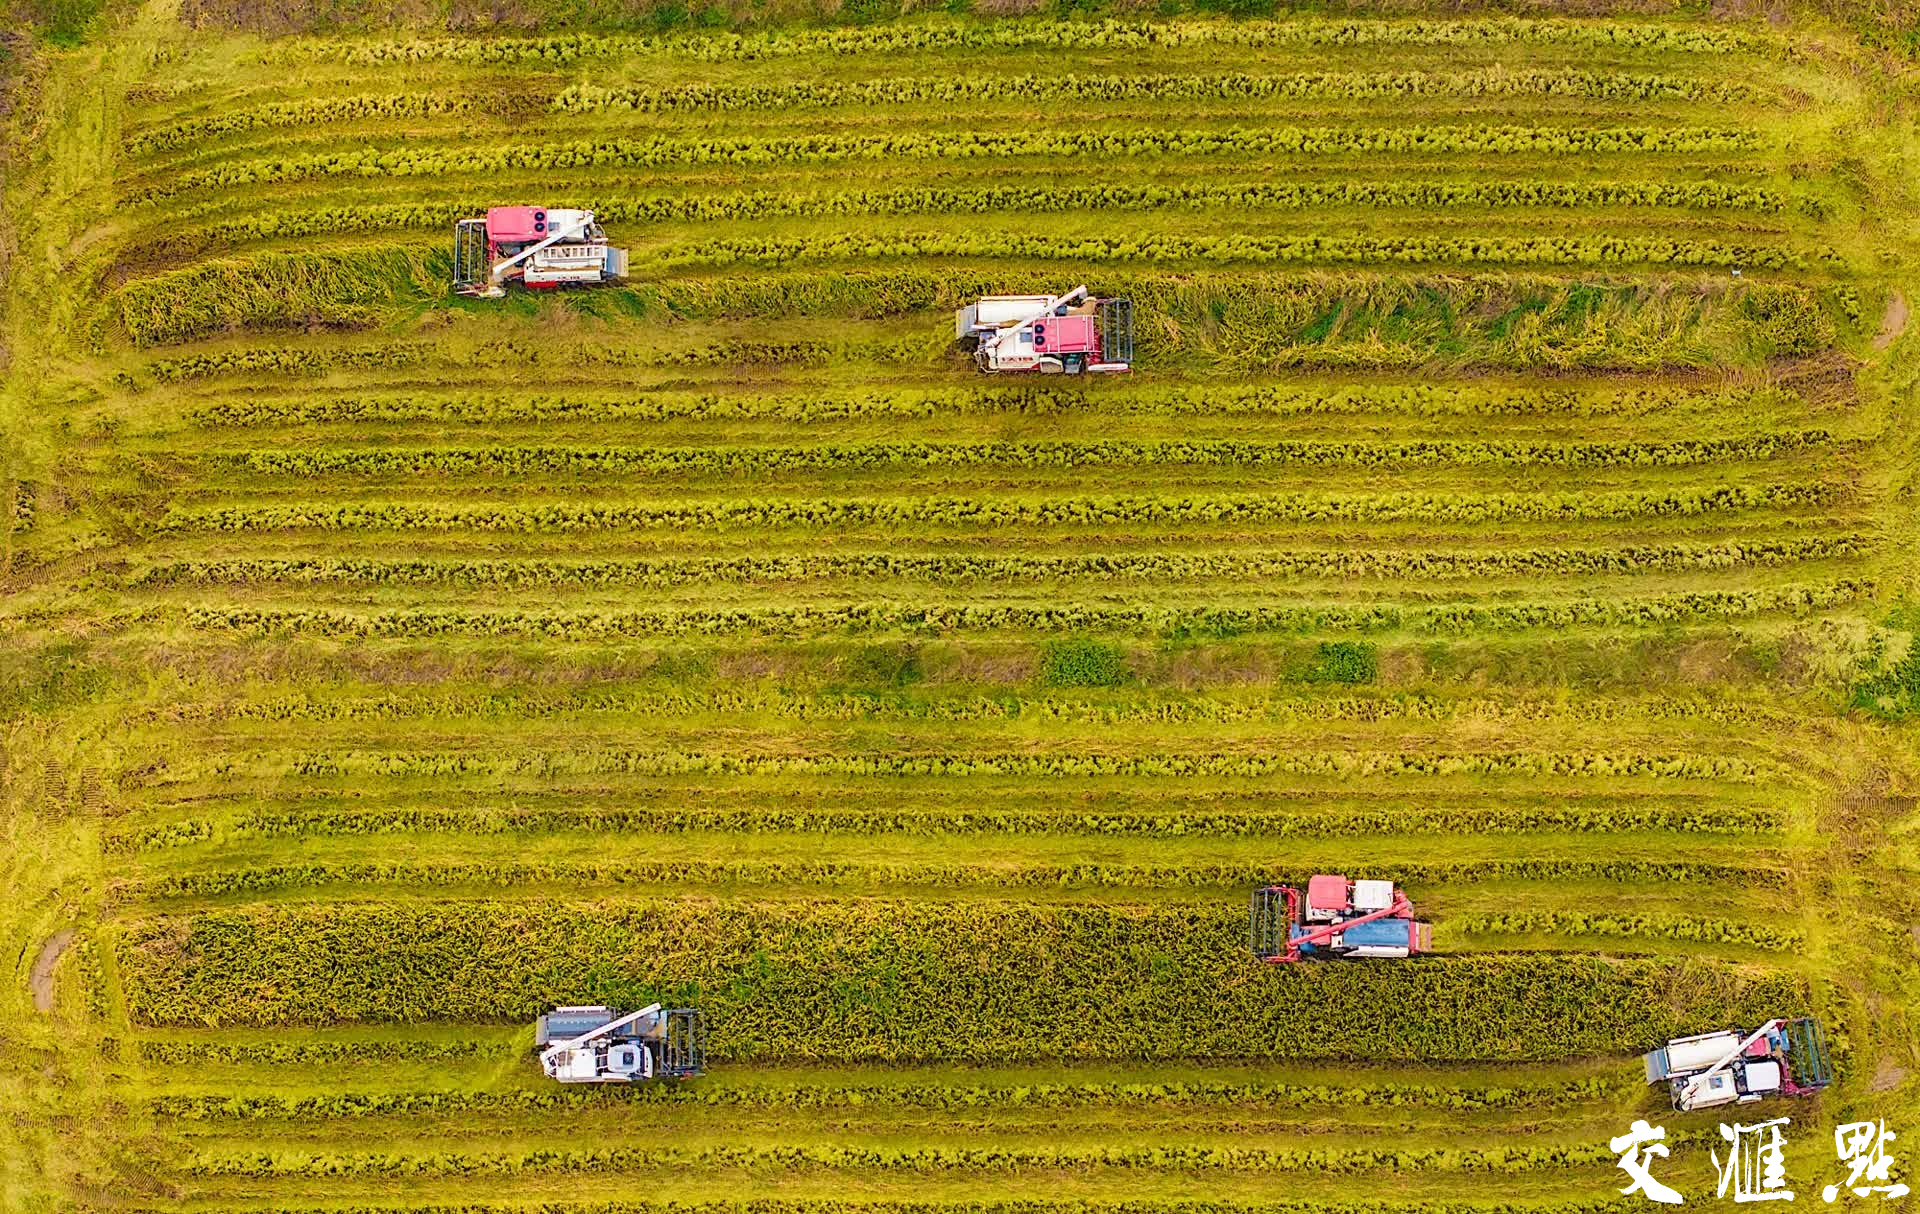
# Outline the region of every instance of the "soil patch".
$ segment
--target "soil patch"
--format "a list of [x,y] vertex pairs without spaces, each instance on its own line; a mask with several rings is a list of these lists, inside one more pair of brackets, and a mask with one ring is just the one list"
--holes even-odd
[[30,988],[35,1008],[42,1013],[52,1012],[54,997],[54,972],[59,959],[76,934],[75,929],[63,928],[52,935],[43,944],[32,966],[30,973]]
[[1891,345],[1905,329],[1909,318],[1909,307],[1902,293],[1896,289],[1890,294],[1883,317],[1880,332],[1873,343],[1876,350],[1882,350]]

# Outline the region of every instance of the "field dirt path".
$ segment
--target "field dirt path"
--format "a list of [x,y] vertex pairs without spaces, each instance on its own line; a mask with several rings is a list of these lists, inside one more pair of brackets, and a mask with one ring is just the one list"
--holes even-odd
[[1900,291],[1894,290],[1890,295],[1884,312],[1880,331],[1873,343],[1874,350],[1884,350],[1896,340],[1904,330],[1909,318],[1909,305]]
[[44,942],[31,968],[29,982],[34,1006],[40,1013],[50,1013],[53,1007],[54,995],[54,972],[59,959],[76,934],[75,929],[63,927]]

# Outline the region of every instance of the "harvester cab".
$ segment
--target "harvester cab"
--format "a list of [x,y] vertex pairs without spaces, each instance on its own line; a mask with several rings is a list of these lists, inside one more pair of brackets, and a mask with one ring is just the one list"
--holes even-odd
[[1280,885],[1257,888],[1252,893],[1250,945],[1255,956],[1270,963],[1288,963],[1306,959],[1371,959],[1408,957],[1431,950],[1431,925],[1415,920],[1413,907],[1405,893],[1388,880],[1348,880],[1345,876],[1324,874],[1311,877],[1304,893],[1297,887]]
[[1033,295],[987,296],[956,311],[955,338],[962,348],[971,352],[978,368],[986,373],[1037,372],[1044,374],[1129,371],[1133,352],[1133,308],[1129,298],[1091,298],[1083,285],[1061,296]]
[[1675,1039],[1642,1057],[1648,1084],[1667,1082],[1673,1107],[1682,1112],[1734,1104],[1752,1104],[1774,1095],[1801,1096],[1823,1089],[1833,1081],[1833,1071],[1819,1023],[1811,1018],[1772,1019],[1745,1036],[1731,1029]]
[[456,221],[452,259],[454,287],[458,293],[487,298],[504,297],[508,280],[516,280],[531,289],[546,289],[566,285],[599,285],[624,281],[628,268],[628,251],[610,246],[592,211],[528,206],[491,207],[484,216]]
[[545,1074],[563,1083],[641,1082],[659,1079],[685,1079],[699,1076],[704,1071],[705,1029],[699,1010],[690,1008],[667,1009],[656,1003],[630,1014],[605,1005],[560,1006],[537,1019],[535,1042]]

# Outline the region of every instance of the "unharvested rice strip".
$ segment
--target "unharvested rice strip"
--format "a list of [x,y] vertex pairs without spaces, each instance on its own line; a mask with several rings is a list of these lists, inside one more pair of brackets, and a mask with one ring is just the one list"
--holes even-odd
[[296,1067],[406,1063],[447,1063],[471,1059],[493,1052],[488,1042],[469,1040],[340,1040],[293,1042],[266,1040],[235,1040],[203,1041],[145,1038],[134,1043],[134,1051],[143,1063],[168,1067],[238,1066],[268,1064],[277,1067]]
[[1724,462],[1768,461],[1834,446],[1834,436],[1823,428],[1732,437],[1709,437],[1615,443],[1575,443],[1532,440],[1410,440],[1394,441],[1186,439],[1182,440],[1002,440],[987,442],[891,442],[790,445],[754,444],[707,446],[390,448],[214,451],[188,457],[210,468],[278,477],[468,475],[524,476],[535,473],[640,475],[650,478],[695,474],[734,476],[802,471],[1002,466],[1022,469],[1192,465],[1199,466],[1417,467],[1494,465],[1532,468],[1691,467]]
[[[1352,1201],[1334,1194],[1321,1200],[1297,1194],[1277,1203],[1244,1196],[1224,1205],[1220,1200],[1124,1197],[1047,1199],[990,1197],[949,1200],[862,1198],[848,1203],[837,1185],[811,1196],[790,1181],[783,1181],[781,1198],[678,1200],[663,1208],[654,1185],[645,1186],[638,1197],[608,1199],[598,1196],[588,1204],[547,1202],[533,1207],[522,1201],[489,1202],[468,1200],[428,1204],[375,1198],[351,1204],[303,1205],[287,1199],[275,1199],[274,1208],[282,1214],[665,1214],[877,1214],[1383,1214],[1387,1207],[1373,1200]],[[1392,1209],[1403,1214],[1480,1214],[1483,1204],[1457,1202],[1442,1192],[1422,1197],[1402,1196],[1407,1186],[1398,1187]],[[1566,1197],[1564,1176],[1544,1187],[1561,1198],[1537,1207],[1560,1214],[1620,1214],[1618,1198],[1583,1202]],[[229,1214],[254,1208],[244,1197],[237,1206],[202,1200],[196,1205],[210,1214]],[[127,1214],[177,1214],[177,1208],[123,1206]],[[595,1193],[607,1191],[603,1181]]]
[[[502,476],[389,473],[372,477],[338,473],[296,479],[234,472],[201,475],[193,488],[170,494],[128,484],[141,465],[118,457],[93,470],[95,484],[120,488],[144,510],[168,509],[185,517],[216,509],[388,510],[396,493],[440,494],[442,504],[458,509],[565,507],[585,511],[736,509],[740,491],[766,495],[756,503],[777,511],[842,492],[883,511],[873,518],[850,517],[840,539],[891,551],[982,524],[997,525],[1005,509],[1051,502],[1088,484],[1065,466],[888,467],[806,470],[730,478],[718,472],[654,478],[639,474],[542,474],[537,493]],[[1415,515],[1353,520],[1329,514],[1326,528],[1308,528],[1299,517],[1170,520],[1167,528],[1141,527],[1136,516],[1085,520],[1098,528],[1076,533],[1109,539],[1122,551],[1258,545],[1272,540],[1287,548],[1344,543],[1357,534],[1401,548],[1424,542],[1460,547],[1545,546],[1566,533],[1543,539],[1540,517],[1511,518],[1511,533],[1458,527],[1446,534],[1400,525]],[[1197,464],[1113,465],[1098,475],[1098,487],[1129,501],[1153,494],[1217,505],[1222,499],[1349,498],[1393,475],[1413,481],[1413,473],[1389,465],[1351,464],[1253,467]],[[1830,482],[1842,493],[1847,462],[1818,450],[1767,462],[1731,461],[1698,468],[1618,465],[1587,468],[1563,476],[1588,498],[1691,493],[1706,477],[1748,484],[1778,477]],[[1420,469],[1427,500],[1501,499],[1540,484],[1539,473],[1527,465],[1435,464]],[[1587,544],[1754,539],[1772,530],[1747,526],[1722,531],[1703,518],[1680,517],[1639,527],[1590,527],[1581,538]],[[630,548],[608,536],[595,554],[705,556],[797,551],[799,546],[753,548],[744,534],[662,536],[644,532]],[[983,518],[948,525],[933,517],[903,533],[892,528],[892,503],[911,512],[930,493],[964,494],[982,506]],[[420,555],[536,555],[536,544],[515,541],[477,553],[471,544],[418,549]],[[1015,552],[1054,555],[1075,551],[1040,534],[1021,532]],[[1841,527],[1872,527],[1875,500],[1853,502]],[[155,528],[149,513],[134,524],[144,532],[201,530],[196,526]],[[148,468],[181,467],[159,459]],[[341,552],[337,544],[314,555]]]
[[649,637],[708,636],[740,633],[782,637],[861,634],[938,636],[985,631],[1060,634],[1093,631],[1168,636],[1238,637],[1265,634],[1408,631],[1418,635],[1447,635],[1527,629],[1632,628],[1782,614],[1801,618],[1872,595],[1870,581],[1842,578],[1825,583],[1603,599],[1582,598],[1522,603],[1469,602],[1430,607],[1289,604],[1281,606],[1202,608],[1092,604],[1018,605],[993,602],[948,604],[848,603],[759,608],[703,608],[607,612],[407,610],[371,612],[230,607],[188,607],[176,618],[190,629],[256,637],[287,636],[406,639],[464,636],[564,642]]
[[711,777],[793,777],[967,780],[1010,778],[1073,781],[1112,779],[1231,780],[1445,778],[1700,781],[1745,785],[1792,775],[1776,763],[1724,754],[1581,751],[1482,751],[1272,750],[1270,740],[1255,753],[1198,750],[1155,753],[1092,753],[1085,742],[1053,753],[1015,752],[855,754],[646,751],[620,749],[488,751],[323,751],[251,756],[228,755],[212,761],[173,763],[164,782],[177,782],[207,772],[227,781],[250,776],[361,780],[483,775],[552,777],[623,774],[662,778]]
[[540,107],[559,114],[775,111],[816,107],[967,104],[974,113],[985,103],[1094,105],[1111,101],[1405,100],[1415,98],[1593,98],[1751,106],[1781,104],[1780,92],[1743,79],[1566,69],[1500,69],[1461,72],[1395,71],[1390,72],[1035,74],[897,77],[842,82],[819,80],[777,85],[705,84],[658,88],[582,83],[537,100],[528,87],[476,97],[423,91],[310,98],[250,106],[232,105],[215,114],[135,128],[121,140],[129,156],[153,155],[213,139],[263,130],[456,117],[468,126],[475,115],[525,128],[529,109]]
[[1129,554],[1109,556],[1028,556],[871,554],[601,561],[308,558],[176,561],[145,566],[125,579],[129,588],[205,585],[301,584],[305,585],[510,587],[515,589],[637,587],[668,589],[707,585],[894,580],[933,584],[1033,582],[1064,580],[1149,581],[1162,586],[1198,580],[1252,581],[1277,578],[1435,580],[1650,574],[1683,571],[1718,571],[1866,557],[1878,546],[1867,536],[1799,537],[1733,543],[1488,551],[1352,549],[1241,554]]
[[157,523],[161,531],[247,532],[298,529],[361,531],[447,531],[564,533],[637,529],[830,528],[840,532],[863,526],[963,526],[969,528],[1096,526],[1124,523],[1167,525],[1423,521],[1467,523],[1546,521],[1560,523],[1816,508],[1834,504],[1840,492],[1823,484],[1728,485],[1646,492],[1456,495],[1413,493],[1377,495],[1253,495],[1176,498],[1074,498],[1034,501],[974,498],[876,499],[843,498],[720,502],[471,506],[378,502],[350,505],[311,503],[169,510]]
[[338,60],[356,65],[437,60],[482,64],[564,65],[583,59],[660,56],[672,61],[747,62],[809,54],[868,56],[888,53],[1027,49],[1108,51],[1189,46],[1212,48],[1414,46],[1573,46],[1595,53],[1631,51],[1704,56],[1777,53],[1786,43],[1778,36],[1753,30],[1652,23],[1496,19],[1392,20],[1291,18],[1285,21],[1215,22],[1078,21],[928,24],[684,37],[573,34],[560,36],[366,41],[313,39],[272,43],[262,52],[272,61]]
[[[1528,370],[1656,369],[1754,362],[1753,348],[1810,355],[1832,342],[1820,291],[1778,284],[1627,282],[1506,273],[1407,279],[1362,272],[1273,273],[1220,271],[1200,286],[1188,279],[1118,268],[1102,276],[1103,288],[1133,297],[1169,351],[1231,364],[1385,370],[1504,366]],[[624,292],[636,312],[685,319],[742,321],[806,317],[861,318],[856,331],[871,333],[874,318],[915,316],[914,338],[746,341],[727,329],[711,344],[683,349],[505,342],[450,357],[418,341],[346,349],[264,348],[156,360],[147,370],[162,382],[222,374],[323,374],[454,366],[465,379],[508,368],[563,367],[574,383],[598,369],[775,366],[794,369],[859,360],[912,366],[921,371],[949,362],[944,335],[926,317],[1015,284],[1010,270],[920,269],[910,271],[784,272],[639,285]],[[416,259],[397,250],[349,255],[269,254],[165,274],[136,284],[149,339],[175,340],[246,324],[310,323],[316,287],[322,304],[355,306],[331,284],[338,275],[367,286],[369,300],[391,299],[398,281],[441,282],[446,253],[423,245]],[[199,302],[182,317],[172,307],[181,298]]]
[[1347,1177],[1356,1173],[1467,1170],[1480,1174],[1549,1172],[1618,1161],[1605,1146],[1555,1144],[1484,1148],[1445,1147],[1411,1150],[1326,1147],[1294,1150],[1180,1145],[1149,1147],[1046,1148],[992,1147],[865,1148],[854,1146],[761,1146],[557,1148],[514,1154],[463,1152],[448,1154],[329,1153],[317,1154],[193,1154],[180,1166],[181,1174],[193,1177],[459,1177],[622,1172],[675,1173],[697,1168],[722,1169],[769,1177],[815,1169],[864,1170],[938,1177],[953,1173],[1045,1176],[1081,1172],[1209,1174],[1226,1171],[1270,1175],[1312,1171]]
[[[189,819],[156,825],[118,827],[103,840],[108,855],[135,855],[229,839],[356,838],[438,834],[538,836],[546,833],[632,835],[726,832],[738,834],[960,837],[1302,839],[1473,834],[1494,837],[1567,833],[1607,836],[1626,834],[1745,839],[1784,831],[1787,817],[1779,810],[1721,803],[1613,807],[1582,804],[1568,809],[1421,810],[1413,807],[1367,811],[1126,810],[902,809],[813,808],[797,793],[787,808],[634,809],[526,808],[258,811],[218,824],[208,819]],[[708,800],[742,800],[737,790],[709,790]]]
[[419,147],[332,151],[176,173],[141,189],[138,177],[129,181],[127,202],[138,205],[207,190],[348,176],[359,177],[446,177],[459,174],[494,174],[520,169],[560,171],[577,168],[651,168],[705,164],[856,163],[875,160],[956,160],[1080,156],[1108,159],[1127,157],[1254,155],[1493,154],[1635,155],[1762,150],[1767,145],[1756,131],[1730,128],[1464,126],[1351,128],[1283,127],[1230,131],[1040,132],[1006,135],[984,132],[858,136],[615,140],[516,145],[491,149]]
[[[1321,190],[1341,200],[1322,207],[1413,205],[1452,211],[1444,202],[1386,203],[1401,192],[1425,186],[1444,193],[1484,185],[1489,195],[1462,194],[1461,208],[1516,207],[1519,200],[1496,202],[1512,189],[1558,209],[1655,206],[1768,213],[1783,210],[1817,219],[1827,217],[1827,206],[1818,197],[1776,187],[1776,166],[1750,156],[1698,160],[1677,154],[1660,157],[1657,180],[1643,172],[1628,179],[1617,166],[1507,155],[1486,164],[1454,164],[1411,156],[1381,155],[1361,159],[1283,158],[1290,170],[1280,181],[1260,174],[1261,164],[1241,162],[1213,183],[1198,183],[1176,162],[1141,160],[1129,166],[1128,184],[1082,183],[1048,165],[980,160],[957,165],[907,161],[862,165],[859,189],[825,190],[816,171],[797,165],[742,166],[730,172],[714,166],[639,173],[599,167],[589,173],[591,192],[568,191],[563,200],[614,217],[616,223],[752,219],[761,206],[773,217],[796,205],[802,218],[844,194],[867,201],[880,214],[914,214],[919,206],[944,214],[937,200],[949,195],[1007,196],[1017,210],[1036,207],[1035,198],[1058,198],[1058,210],[1071,210],[1076,189],[1097,190],[1096,197],[1127,200],[1135,188],[1148,193],[1124,209],[1165,209],[1188,190],[1196,193],[1179,207],[1200,207],[1213,189],[1249,190],[1258,210],[1298,210],[1286,200]],[[309,184],[295,191],[266,187],[243,194],[179,197],[133,217],[142,245],[165,241],[178,232],[193,240],[194,224],[217,224],[225,239],[266,238],[262,233],[302,234],[308,223],[316,234],[361,230],[345,220],[365,207],[399,228],[433,229],[484,209],[501,190],[551,188],[550,174],[525,170],[489,177],[490,193],[453,181],[364,178]],[[742,215],[723,214],[729,198],[741,198]],[[1646,194],[1662,187],[1676,194]]]
[[[1529,910],[1510,913],[1487,913],[1439,916],[1434,930],[1453,941],[1459,936],[1529,937],[1542,936],[1675,942],[1761,951],[1773,956],[1805,952],[1807,941],[1805,932],[1766,924],[1684,915],[1637,913],[1594,913],[1564,910]],[[1691,955],[1702,950],[1689,949]]]
[[[209,116],[135,128],[122,138],[122,151],[135,157],[163,152],[205,140],[265,129],[292,127],[308,129],[326,125],[378,119],[411,119],[446,116],[469,117],[483,106],[489,114],[511,109],[511,98],[489,96],[484,103],[473,97],[415,91],[397,94],[365,94],[273,103],[249,108],[229,107]],[[1659,78],[1645,78],[1640,88],[1658,90],[1642,94],[1646,97],[1675,95]],[[1616,78],[1613,89],[1634,89],[1633,77]],[[1605,88],[1608,77],[1596,75],[1589,87]],[[1672,83],[1685,95],[1686,83],[1677,80]],[[1577,79],[1560,87],[1579,88]],[[1695,90],[1712,86],[1694,85]]]
[[1525,1083],[1487,1087],[1437,1083],[1369,1083],[1363,1086],[1261,1081],[1040,1082],[1015,1086],[939,1083],[822,1083],[785,1087],[720,1087],[712,1085],[609,1085],[593,1092],[568,1090],[349,1092],[302,1097],[185,1095],[152,1097],[145,1105],[154,1116],[196,1121],[308,1120],[427,1115],[518,1115],[534,1112],[583,1112],[696,1106],[750,1112],[805,1109],[844,1113],[863,1109],[953,1112],[1073,1109],[1190,1109],[1383,1108],[1457,1111],[1541,1111],[1617,1099],[1633,1094],[1640,1084],[1594,1076],[1562,1083]]
[[[1344,207],[1462,212],[1531,209],[1560,214],[1618,209],[1776,214],[1788,208],[1788,196],[1770,188],[1710,183],[1597,183],[1526,181],[1459,182],[1372,182],[1151,186],[1102,185],[1085,188],[1018,186],[970,188],[930,187],[833,193],[753,191],[724,194],[587,199],[581,203],[610,224],[741,221],[780,217],[806,218],[1098,211],[1154,212],[1220,209],[1322,213]],[[257,212],[194,229],[169,216],[162,230],[140,240],[139,253],[156,261],[181,260],[251,242],[369,231],[437,231],[486,207],[479,202],[446,204],[387,204]]]
[[[440,1020],[515,1024],[551,1001],[550,989],[588,990],[611,1003],[645,1005],[648,993],[699,984],[716,1060],[1025,1060],[1041,1058],[1332,1058],[1459,1060],[1553,1059],[1620,1052],[1622,1041],[1658,1040],[1679,1026],[1756,1018],[1769,1002],[1801,1005],[1805,980],[1793,974],[1710,966],[1713,981],[1701,981],[1700,962],[1608,961],[1588,957],[1484,954],[1395,967],[1271,967],[1245,954],[1245,906],[1033,906],[1015,902],[839,899],[812,902],[626,898],[617,904],[548,900],[267,904],[126,922],[115,945],[134,1023],[255,1025]],[[1667,998],[1684,971],[1692,997],[1680,1013]],[[857,993],[885,981],[884,1000]],[[1159,953],[1163,964],[1122,964]]]
[[[789,887],[876,884],[948,889],[975,887],[1048,891],[1241,891],[1273,880],[1275,863],[1228,864],[1038,863],[1004,864],[663,859],[640,860],[621,857],[607,861],[303,863],[241,869],[201,868],[193,872],[116,880],[107,888],[107,905],[118,907],[163,901],[223,899],[304,891],[320,886],[391,887],[401,895],[453,886],[500,886],[522,892],[536,886],[656,886],[667,885]],[[1752,865],[1689,861],[1542,861],[1394,862],[1395,879],[1409,886],[1449,887],[1489,881],[1592,882],[1633,885],[1720,884],[1743,889],[1788,886],[1789,870]],[[1788,952],[1784,932],[1668,913],[1585,914],[1548,907],[1517,913],[1464,913],[1447,916],[1451,929],[1471,934],[1640,936],[1755,945],[1768,938]]]
[[1361,100],[1436,97],[1504,98],[1565,97],[1714,103],[1720,105],[1779,104],[1779,93],[1746,80],[1619,72],[1495,68],[1447,73],[1425,71],[1177,74],[1160,72],[1092,75],[992,75],[885,77],[846,81],[801,80],[778,84],[701,83],[664,87],[576,82],[551,99],[550,109],[565,114],[775,111],[798,108],[1001,102],[1062,102],[1302,99]]
[[[974,124],[1044,131],[1061,125],[1061,112],[1070,106],[1080,132],[1126,133],[1157,122],[1195,132],[1237,130],[1249,125],[1390,128],[1416,122],[1423,127],[1521,124],[1546,128],[1579,128],[1631,119],[1637,129],[1672,129],[1735,121],[1758,128],[1786,108],[1747,96],[1724,102],[1710,97],[1627,100],[1628,87],[1618,87],[1619,99],[1546,91],[1502,95],[1432,90],[1431,95],[1396,98],[1381,91],[1344,98],[1273,93],[1236,98],[1225,88],[1216,96],[1166,102],[1120,96],[1069,100],[986,97],[976,102],[909,101],[828,109],[804,106],[712,112],[695,109],[640,113],[611,109],[582,113],[542,113],[547,97],[503,95],[500,105],[449,118],[374,117],[334,124],[278,125],[126,156],[120,180],[138,187],[162,183],[169,174],[215,173],[228,164],[324,156],[347,144],[360,151],[394,151],[414,142],[447,150],[463,142],[497,146],[512,141],[587,137],[606,143],[674,138],[689,119],[727,138],[772,139],[810,135],[825,118],[844,136],[906,130],[928,137],[962,133]],[[967,105],[964,117],[956,115],[956,104]]]
[[[847,1202],[837,1184],[814,1193],[783,1180],[780,1198],[677,1199],[663,1209],[656,1185],[648,1184],[634,1197],[608,1199],[597,1195],[611,1190],[603,1178],[591,1203],[548,1202],[534,1207],[522,1201],[489,1202],[468,1200],[429,1204],[376,1197],[351,1204],[301,1205],[297,1200],[275,1199],[273,1208],[281,1214],[666,1214],[875,1214],[1383,1214],[1387,1207],[1373,1200],[1353,1201],[1333,1193],[1317,1200],[1295,1187],[1281,1202],[1263,1200],[1259,1193],[1237,1197],[1227,1204],[1215,1199],[1142,1198],[1137,1196],[1018,1198],[992,1196],[945,1200],[862,1198]],[[1480,1214],[1484,1204],[1454,1201],[1445,1190],[1413,1198],[1405,1185],[1397,1187],[1392,1209],[1403,1214]],[[1560,1214],[1620,1214],[1618,1198],[1583,1201],[1568,1198],[1565,1177],[1547,1177],[1542,1193],[1560,1193],[1560,1199],[1536,1207]],[[234,1214],[254,1207],[241,1197],[236,1205],[201,1200],[196,1207],[211,1214]],[[177,1208],[122,1206],[127,1214],[177,1214]],[[1507,1177],[1507,1188],[1520,1178]]]
[[749,715],[799,721],[927,721],[1116,724],[1419,722],[1541,727],[1555,723],[1719,726],[1798,732],[1802,717],[1740,699],[1712,699],[1695,695],[1593,696],[1570,701],[1524,695],[1501,697],[1335,687],[1319,695],[1284,689],[1173,695],[1134,691],[979,694],[965,686],[946,692],[806,692],[735,686],[704,688],[684,683],[673,691],[644,686],[514,692],[448,687],[419,692],[399,687],[374,692],[350,686],[275,698],[177,702],[127,713],[129,725],[213,722],[243,730],[245,723],[392,721],[419,718],[484,721],[612,714],[652,719],[709,715]]
[[[1225,528],[1198,525],[1164,530],[1123,526],[979,532],[964,528],[929,527],[908,533],[848,526],[836,537],[847,551],[905,558],[970,554],[990,546],[999,557],[1071,561],[1095,547],[1117,558],[1216,555],[1222,559],[1257,556],[1262,551],[1293,556],[1340,547],[1397,552],[1546,552],[1567,545],[1590,551],[1712,549],[1730,544],[1759,555],[1789,542],[1848,534],[1875,536],[1881,521],[1858,511],[1831,517],[1764,512],[1731,518],[1715,515],[1579,525],[1572,534],[1564,522],[1439,528],[1412,521],[1343,525],[1296,524]],[[463,568],[470,563],[551,561],[551,541],[533,530],[517,534],[430,531],[400,542],[343,529],[256,532],[241,545],[223,531],[192,530],[150,535],[103,589],[144,568],[200,562],[219,569],[234,559],[293,562],[297,571],[309,562],[424,561],[432,567]],[[805,560],[818,554],[803,531],[769,531],[760,535],[696,532],[677,537],[653,532],[579,532],[567,547],[571,561],[613,572],[639,563],[732,562],[753,558]],[[1382,586],[1328,582],[1311,589],[1245,585],[1234,589],[1231,605],[1313,602],[1349,606],[1377,599]],[[937,584],[970,589],[948,597],[1042,606],[1028,584],[1010,583],[999,593],[982,594],[978,585],[955,581]],[[1875,538],[1857,555],[1833,558],[1818,574],[1876,568],[1885,542]],[[130,597],[164,595],[176,605],[206,601],[184,585],[118,588]],[[1756,566],[1738,563],[1698,573],[1716,588],[1738,588]],[[751,593],[745,584],[713,583],[711,594],[691,585],[686,596],[708,603]],[[336,601],[349,590],[345,584],[308,582],[306,593]],[[554,594],[612,594],[623,588],[554,585]],[[1650,587],[1665,586],[1670,575],[1655,569],[1642,579]],[[1177,600],[1183,588],[1175,583],[1163,588]],[[1592,577],[1611,579],[1629,574],[1595,572]],[[806,583],[817,598],[828,586]],[[403,581],[393,593],[411,594]],[[1219,585],[1202,579],[1217,594]]]
[[794,264],[932,258],[1059,260],[1086,263],[1249,265],[1404,265],[1521,266],[1614,265],[1785,271],[1841,270],[1846,262],[1830,245],[1801,249],[1756,244],[1626,237],[1247,236],[1068,237],[1001,233],[855,233],[818,237],[719,239],[638,252],[637,267],[673,271],[733,267],[777,268]]
[[204,391],[187,402],[186,417],[192,426],[213,430],[434,422],[550,425],[556,422],[690,422],[775,421],[802,424],[981,416],[1119,417],[1236,419],[1401,416],[1449,422],[1469,418],[1592,422],[1668,415],[1804,416],[1810,408],[1802,396],[1774,388],[1726,389],[1687,385],[1595,386],[1574,388],[1428,384],[1212,386],[1165,385],[1146,390],[1081,391],[1029,386],[978,388],[877,387],[866,390],[757,391],[749,387],[725,391],[631,389],[610,394],[431,390],[331,395],[308,392],[284,397],[245,389],[224,400]]

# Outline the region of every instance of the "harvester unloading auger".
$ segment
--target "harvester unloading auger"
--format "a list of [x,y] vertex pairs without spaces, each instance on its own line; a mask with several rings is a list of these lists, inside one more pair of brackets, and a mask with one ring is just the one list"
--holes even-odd
[[1062,295],[987,296],[956,311],[955,337],[963,349],[970,350],[979,369],[988,373],[1027,372],[1072,374],[1129,371],[1133,352],[1132,302],[1124,298],[1091,298],[1084,285]]
[[1295,886],[1275,885],[1254,889],[1251,902],[1250,946],[1253,953],[1263,961],[1287,964],[1305,959],[1371,959],[1408,957],[1431,950],[1431,925],[1415,920],[1413,906],[1405,893],[1386,879],[1349,881],[1345,876],[1321,874],[1310,878],[1304,894]]
[[484,216],[456,221],[453,248],[453,284],[457,293],[488,298],[504,297],[508,281],[518,281],[530,289],[547,289],[567,285],[605,285],[625,280],[628,267],[628,251],[610,246],[592,211],[534,206],[490,207]]
[[605,1005],[561,1005],[536,1021],[535,1042],[545,1074],[563,1083],[643,1082],[658,1079],[688,1079],[703,1074],[705,1057],[705,1028],[699,1010],[691,1008],[667,1009],[657,1002],[630,1014]]

